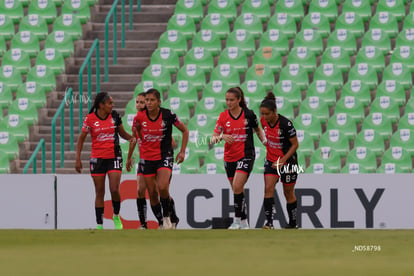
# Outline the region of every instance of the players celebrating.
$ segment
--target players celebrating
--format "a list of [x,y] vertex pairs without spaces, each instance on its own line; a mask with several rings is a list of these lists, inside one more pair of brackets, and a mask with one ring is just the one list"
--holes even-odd
[[81,157],[81,153],[87,134],[90,133],[92,140],[92,146],[90,164],[90,171],[95,187],[95,211],[96,215],[97,229],[103,229],[104,200],[105,188],[105,178],[107,173],[108,175],[114,215],[113,219],[116,229],[122,229],[123,225],[119,216],[121,200],[119,190],[122,168],[122,156],[119,144],[119,139],[118,134],[123,138],[135,144],[135,139],[124,130],[120,116],[113,108],[113,99],[105,92],[99,92],[96,97],[93,105],[89,113],[85,119],[77,142],[76,163],[75,167],[76,171],[80,173],[82,169]]
[[261,141],[265,142],[264,134],[258,126],[257,118],[254,112],[246,107],[243,91],[238,87],[233,87],[228,90],[225,95],[226,103],[228,109],[220,114],[211,140],[212,143],[217,143],[224,139],[225,143],[224,163],[227,176],[234,194],[234,198],[235,218],[233,223],[229,229],[250,229],[247,218],[246,205],[244,197],[244,187],[252,170],[255,158],[255,151],[253,139],[253,129]]
[[[188,128],[179,120],[177,116],[168,109],[160,107],[161,101],[161,97],[159,91],[155,89],[150,89],[145,94],[146,110],[137,113],[134,119],[133,126],[133,133],[137,134],[141,140],[140,157],[138,172],[142,172],[150,198],[151,206],[158,219],[162,215],[162,221],[158,220],[163,229],[169,229],[174,228],[179,221],[173,210],[173,201],[169,193],[169,187],[174,159],[173,159],[172,136],[172,126],[177,127],[182,133],[182,142],[180,150],[176,158],[176,162],[180,163],[184,161],[185,151],[188,140]],[[130,159],[134,146],[130,144],[127,163],[127,169],[130,169],[131,163]],[[160,204],[154,206],[153,203],[158,201],[158,192],[160,197]]]
[[265,192],[263,206],[267,221],[263,228],[266,229],[273,229],[273,219],[274,197],[275,186],[280,177],[282,183],[287,204],[287,208],[289,219],[289,223],[285,228],[298,228],[296,220],[297,207],[297,203],[294,191],[294,187],[297,179],[297,156],[296,151],[298,147],[298,141],[296,135],[296,131],[291,121],[285,117],[277,113],[276,103],[274,94],[270,92],[260,104],[261,122],[267,141],[266,146],[267,152],[264,170]]

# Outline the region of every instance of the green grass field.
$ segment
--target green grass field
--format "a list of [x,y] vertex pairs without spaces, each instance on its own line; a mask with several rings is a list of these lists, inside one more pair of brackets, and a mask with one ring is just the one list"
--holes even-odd
[[[305,230],[253,230],[241,231],[219,230],[176,230],[166,231],[150,230],[146,231],[130,230],[118,231],[110,230],[100,231],[92,230],[54,231],[32,230],[0,230],[0,275],[7,275],[228,275],[396,275],[413,275],[414,267],[414,231],[410,230]],[[380,250],[353,252],[357,245],[380,246]]]

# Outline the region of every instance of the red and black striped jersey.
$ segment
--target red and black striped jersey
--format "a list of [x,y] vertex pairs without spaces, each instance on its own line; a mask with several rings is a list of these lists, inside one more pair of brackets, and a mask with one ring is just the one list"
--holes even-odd
[[235,118],[231,115],[229,110],[222,112],[218,118],[214,132],[218,134],[228,134],[233,136],[235,140],[232,144],[225,143],[224,161],[229,162],[234,162],[243,158],[255,158],[255,151],[253,139],[253,129],[256,129],[258,127],[258,123],[257,118],[255,114],[252,110],[245,108],[247,109],[243,109],[239,116]]
[[141,128],[141,134],[143,139],[139,149],[141,159],[148,160],[160,160],[166,156],[170,156],[173,155],[172,142],[172,125],[178,126],[181,123],[178,117],[168,109],[162,108],[161,107],[158,115],[153,121],[149,116],[147,110],[141,111],[138,112],[134,119],[131,131],[136,132],[139,125]]
[[107,159],[114,158],[121,155],[119,144],[118,127],[123,124],[121,118],[117,112],[113,110],[106,118],[100,118],[96,112],[87,115],[83,123],[81,131],[87,133],[91,133],[92,143],[91,158],[98,158]]
[[292,144],[289,139],[296,136],[296,131],[291,121],[285,117],[279,114],[279,117],[274,126],[272,126],[261,116],[261,124],[267,139],[267,143],[266,147],[267,151],[267,159],[272,162],[276,162],[280,158],[284,156],[289,150]]

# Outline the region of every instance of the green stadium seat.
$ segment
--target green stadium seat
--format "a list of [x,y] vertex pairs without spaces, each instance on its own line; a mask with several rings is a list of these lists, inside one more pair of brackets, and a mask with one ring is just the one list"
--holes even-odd
[[315,119],[319,120],[319,123],[325,123],[328,119],[330,117],[328,104],[325,102],[320,98],[316,96],[310,96],[312,97],[308,97],[301,103],[299,111],[299,115],[311,113],[314,117]]
[[176,114],[179,118],[184,124],[187,124],[190,118],[190,111],[188,106],[183,99],[182,99],[178,97],[169,97],[168,99],[162,102],[162,106],[165,108],[169,109]]
[[163,91],[161,87],[155,82],[151,80],[147,80],[149,81],[143,81],[141,82],[135,87],[134,92],[134,99],[140,93],[145,92],[152,88],[154,88],[158,90],[159,91]]
[[339,130],[346,137],[348,141],[353,141],[357,133],[357,126],[353,118],[345,113],[336,113],[328,119],[327,125],[326,127],[327,131],[332,130]]
[[358,97],[352,96],[345,96],[340,98],[336,104],[335,109],[335,114],[342,113],[347,113],[351,118],[355,120],[356,123],[360,123],[363,119],[365,117],[364,104],[364,103],[360,101]]
[[327,44],[327,49],[329,49],[335,47],[339,47],[348,54],[348,56],[354,55],[357,51],[357,45],[356,41],[355,36],[352,32],[347,30],[348,29],[337,29],[331,33],[328,39]]
[[377,165],[375,154],[373,154],[369,148],[363,147],[354,147],[349,153],[347,157],[345,168],[347,173],[372,173],[376,171]]
[[242,14],[251,13],[257,16],[258,16],[262,23],[263,23],[267,22],[271,15],[271,9],[270,5],[271,5],[268,1],[264,0],[245,0],[242,5],[241,15]]
[[352,12],[356,14],[361,17],[364,22],[368,22],[372,15],[371,3],[369,1],[357,0],[345,0],[343,5],[342,8],[342,13],[347,13]]
[[342,158],[347,157],[346,156],[350,150],[349,142],[348,138],[341,130],[337,129],[331,129],[326,131],[326,132],[322,134],[319,143],[319,147],[323,148],[324,147],[330,147],[335,149],[340,156]]
[[317,60],[314,52],[312,52],[310,48],[304,47],[294,47],[290,52],[287,59],[287,65],[292,64],[300,64],[305,68],[307,73],[309,74],[314,72],[317,66]]
[[31,63],[29,55],[25,52],[23,51],[19,48],[14,48],[12,49],[11,49],[5,53],[2,59],[2,66],[12,66],[16,69],[18,70],[21,75],[27,74],[28,71],[31,67]]
[[316,116],[311,113],[304,113],[300,114],[294,119],[293,124],[295,127],[297,131],[302,130],[313,138],[314,142],[318,140],[322,132],[322,128],[321,125],[320,120],[315,117]]
[[259,145],[260,141],[259,143],[254,143],[256,144],[255,149],[256,158],[253,166],[252,173],[256,174],[260,174],[263,175],[264,171],[264,165],[265,161],[266,151],[265,147],[260,144]]
[[376,9],[376,13],[383,12],[388,12],[394,16],[395,16],[398,21],[402,21],[405,16],[405,5],[404,1],[392,0],[379,0]]
[[383,139],[388,141],[393,132],[392,123],[391,119],[384,114],[380,112],[371,112],[364,120],[362,124],[362,130],[368,129],[372,129],[376,131]]
[[44,87],[46,93],[50,92],[56,88],[56,81],[53,69],[48,67],[44,65],[35,65],[35,66],[31,68],[27,75],[27,77],[26,81],[33,81],[40,85],[40,86]]
[[203,4],[198,0],[178,0],[176,4],[175,5],[174,14],[185,14],[189,16],[193,19],[195,23],[199,23],[202,17],[203,18],[204,17]]
[[321,65],[326,64],[330,64],[328,63],[334,64],[340,69],[342,73],[347,73],[349,70],[351,66],[351,62],[348,53],[339,46],[335,46],[333,47],[327,48],[324,52],[321,59]]
[[297,29],[296,18],[291,14],[283,12],[277,12],[277,10],[276,10],[274,15],[269,19],[267,27],[267,31],[274,29],[275,30],[280,30],[278,31],[282,33],[289,39],[294,38],[297,32]]
[[210,13],[203,19],[200,28],[201,32],[203,30],[210,30],[216,33],[221,40],[222,40],[226,39],[230,32],[230,26],[228,21],[224,15],[217,13]]
[[196,26],[193,20],[190,16],[188,16],[185,14],[174,14],[169,20],[167,24],[167,31],[169,31],[173,30],[181,32],[183,34],[187,41],[192,39],[196,32]]
[[6,14],[13,22],[13,24],[18,24],[23,17],[24,15],[24,10],[22,5],[20,1],[18,0],[11,0],[5,1],[7,0],[1,0],[0,3],[0,10],[2,14]]
[[44,48],[44,50],[40,51],[37,57],[36,56],[36,61],[35,65],[44,65],[53,71],[56,76],[65,72],[65,63],[64,58],[61,53],[54,48]]
[[[223,103],[220,99],[212,97],[208,97],[206,96],[201,99],[196,105],[194,114],[201,115],[199,114],[204,114],[213,119],[213,120],[217,120],[217,119],[222,111],[223,113],[224,109]],[[211,128],[211,134],[213,130]],[[224,94],[223,97],[224,99]]]
[[341,69],[338,67],[333,63],[327,63],[320,65],[316,70],[313,77],[314,81],[319,80],[324,80],[334,86],[336,90],[343,86],[343,77]]
[[302,155],[306,158],[310,157],[314,152],[315,150],[315,146],[314,142],[313,137],[303,130],[298,130],[297,129],[296,134],[298,140],[299,146],[297,150],[298,155]]
[[0,14],[0,36],[4,38],[4,40],[8,41],[9,40],[13,37],[15,33],[15,29],[13,21],[13,19],[6,14]]
[[206,79],[205,72],[199,65],[195,64],[186,64],[186,65],[180,68],[177,73],[176,81],[179,81],[186,80],[190,82],[196,87],[197,91],[201,91],[203,87],[204,87],[206,83]]
[[260,48],[269,47],[273,48],[280,53],[281,56],[285,56],[288,53],[289,49],[289,45],[288,36],[278,29],[268,29],[262,36],[260,40]]
[[365,147],[371,150],[374,154],[377,157],[381,156],[385,149],[384,140],[382,136],[376,130],[372,129],[362,129],[357,135],[354,142],[354,148],[361,147]]
[[393,80],[394,80],[400,83],[404,88],[405,89],[409,89],[412,85],[412,81],[411,72],[409,68],[405,64],[396,62],[398,63],[390,63],[384,70],[382,76],[382,81]]
[[411,97],[407,102],[405,108],[405,113],[409,112],[413,112],[414,110],[414,87],[411,91]]
[[321,100],[327,103],[329,107],[333,107],[336,102],[336,95],[335,86],[325,80],[314,80],[309,86],[306,93],[307,97],[311,97],[315,96],[319,98]]
[[310,2],[309,7],[309,14],[316,13],[320,13],[327,17],[330,23],[334,23],[338,15],[338,10],[336,0],[320,0],[318,1],[314,1]]
[[231,89],[231,85],[230,85],[226,82],[219,80],[214,80],[216,81],[211,81],[204,87],[203,92],[202,98],[209,97],[215,98],[217,100],[221,103],[224,108],[225,104],[225,94],[230,87]]
[[205,162],[201,168],[199,169],[199,173],[202,174],[226,174],[223,162]]
[[226,18],[229,23],[233,22],[237,16],[237,9],[235,1],[229,0],[211,0],[208,6],[208,14],[216,13],[222,15]]
[[398,123],[398,127],[399,129],[408,128],[413,128],[414,126],[414,109],[409,110],[408,111],[406,107],[405,113],[400,119]]
[[240,85],[240,77],[237,69],[231,65],[229,64],[220,64],[216,67],[215,67],[210,75],[210,82],[220,80],[226,83],[231,87],[238,86]]
[[247,70],[248,66],[248,60],[246,55],[243,50],[236,47],[230,47],[226,48],[221,52],[219,57],[218,64],[231,64],[239,73],[243,73]]
[[16,98],[11,104],[9,108],[9,114],[14,114],[19,115],[21,119],[25,120],[28,126],[31,126],[37,123],[38,119],[38,110],[36,104],[30,101],[29,98]]
[[[404,18],[403,27],[402,29],[405,30],[414,28],[414,13],[412,12],[411,12]],[[412,4],[411,7],[414,7]]]
[[381,29],[391,38],[395,38],[399,31],[398,24],[396,17],[389,12],[387,11],[383,11],[385,12],[377,12],[371,19],[369,24],[369,28],[372,29]]
[[172,48],[176,52],[179,57],[182,57],[187,51],[188,50],[187,41],[184,34],[178,31],[174,30],[170,30],[163,33],[160,37],[158,45],[158,48]]
[[214,66],[214,61],[213,57],[210,53],[210,52],[203,48],[199,47],[194,47],[188,51],[185,56],[184,62],[184,66],[188,64],[196,64],[202,69],[205,74],[209,74],[212,70]]
[[215,31],[213,31],[209,29],[204,29],[206,30],[201,30],[195,34],[195,35],[192,42],[192,47],[202,47],[209,51],[212,56],[214,57],[218,56],[221,50],[221,42],[220,38]]
[[247,56],[251,56],[256,50],[255,40],[253,35],[249,32],[243,29],[232,31],[229,35],[226,42],[226,47],[236,47],[240,48],[244,51]]
[[20,73],[19,70],[9,65],[4,66],[0,67],[0,82],[4,84],[9,87],[12,92],[15,92],[20,84],[22,84],[22,78]]
[[48,27],[46,22],[44,18],[41,17],[37,14],[32,14],[24,17],[22,19],[19,25],[19,31],[28,31],[37,36],[39,41],[43,41],[46,37],[48,34]]
[[150,61],[150,64],[160,64],[169,71],[170,74],[175,74],[180,66],[180,62],[178,54],[175,52],[173,48],[165,47],[161,47],[163,48],[158,48],[152,53]]
[[371,114],[373,112],[382,113],[390,119],[392,123],[396,123],[400,117],[400,111],[399,107],[398,102],[393,99],[392,97],[386,96],[379,96],[381,97],[376,97],[372,103],[371,104],[370,110]]
[[360,64],[355,64],[350,70],[348,74],[348,82],[351,81],[358,80],[367,85],[368,85],[370,90],[373,90],[378,84],[378,78],[376,70],[372,66],[372,65],[365,63],[358,63]]
[[[293,103],[288,100],[287,97],[280,96],[276,96],[276,101],[277,111],[278,113],[283,115],[293,122],[294,118],[294,107]],[[259,106],[261,102],[260,100],[259,104]]]
[[323,51],[323,40],[320,34],[312,29],[302,29],[296,36],[294,42],[294,46],[295,48],[300,47],[304,47],[308,48],[308,50],[312,51],[316,56],[320,55]]
[[8,108],[13,99],[13,95],[11,90],[10,87],[6,86],[8,85],[2,81],[0,81],[0,122],[3,114],[3,109],[4,109]]
[[275,77],[273,72],[271,68],[263,64],[253,64],[246,72],[245,77],[245,81],[256,80],[260,82],[267,90],[271,90],[275,82]]
[[396,47],[393,52],[390,59],[390,64],[397,63],[401,63],[405,65],[409,68],[411,73],[413,73],[414,71],[414,66],[411,61],[414,59],[414,48],[407,46],[399,46],[401,47]]
[[412,160],[410,154],[406,149],[400,146],[395,147],[391,147],[385,151],[381,161],[381,165],[376,172],[383,173],[410,173],[413,167],[412,164]]
[[377,88],[376,93],[376,97],[387,96],[388,96],[392,98],[397,102],[398,102],[399,107],[401,107],[405,104],[406,100],[406,96],[405,94],[404,87],[398,82],[394,80],[386,80],[381,83]]
[[179,81],[174,83],[170,88],[168,92],[168,98],[172,97],[173,98],[175,97],[180,98],[186,102],[190,108],[194,107],[198,100],[198,95],[197,90],[189,81],[183,80],[184,81]]
[[79,19],[76,15],[70,14],[62,14],[58,17],[57,17],[53,25],[53,32],[63,31],[64,32],[70,36],[71,36],[73,41],[76,41],[82,37],[82,27],[81,23]]
[[133,99],[129,100],[125,108],[125,112],[124,116],[128,114],[136,114],[137,112],[136,105],[136,101],[134,97]]
[[300,87],[301,90],[304,90],[309,84],[309,77],[307,73],[305,68],[302,65],[298,64],[291,64],[282,68],[282,69],[279,76],[279,81],[290,80]]
[[194,154],[187,146],[184,162],[181,164],[174,163],[173,172],[173,174],[196,174],[200,168],[200,164],[198,156],[195,152]]
[[[10,173],[10,164],[8,159],[7,158],[4,158],[0,159],[0,174],[5,174]],[[0,155],[2,156],[6,155],[6,153],[2,151],[0,151]]]
[[63,14],[72,14],[76,15],[81,23],[81,24],[85,24],[91,20],[90,6],[87,0],[67,0],[63,2],[63,4],[61,12]]
[[414,131],[411,129],[405,129],[399,128],[392,136],[390,142],[390,146],[391,148],[396,147],[401,147],[408,151],[409,154],[410,152],[411,157],[414,157]]
[[169,72],[168,69],[159,64],[152,64],[147,67],[143,72],[141,82],[147,81],[151,81],[156,82],[158,86],[161,90],[160,92],[164,92],[168,90],[168,89],[171,85],[171,77]]
[[274,93],[276,97],[283,97],[292,103],[293,107],[297,108],[302,101],[302,93],[300,88],[294,81],[290,80],[282,80],[280,81],[274,85],[273,89],[273,93]]
[[[200,114],[196,114],[189,120],[188,125],[187,127],[189,131],[194,132],[196,133],[191,136],[196,136],[198,141],[198,143],[206,145],[210,142],[211,136],[215,127],[217,119],[211,117],[207,114],[202,113]],[[196,141],[192,141],[193,144]]]
[[340,156],[335,149],[328,147],[323,147],[315,150],[314,154],[312,156],[310,161],[310,165],[305,172],[308,173],[320,174],[331,173],[338,173],[341,168],[341,160]]
[[244,13],[237,17],[234,23],[233,31],[234,30],[245,30],[251,33],[255,39],[259,39],[263,33],[263,27],[260,17],[252,13]]
[[71,36],[63,31],[57,31],[53,32],[47,36],[45,41],[44,48],[53,48],[57,51],[60,52],[63,57],[63,58],[67,58],[73,55],[74,53],[74,44]]
[[310,13],[306,15],[302,21],[302,29],[312,29],[316,31],[320,34],[322,38],[326,38],[329,36],[330,32],[330,26],[329,19],[324,15],[319,12],[313,12],[315,13]]
[[17,140],[13,134],[7,131],[0,131],[0,151],[4,153],[5,153],[7,158],[0,158],[10,161],[15,159],[19,154],[19,146]]
[[395,48],[397,48],[397,49],[402,46],[406,46],[409,47],[414,48],[414,28],[409,28],[411,29],[406,29],[400,32],[400,33],[397,37],[396,41],[396,45]]
[[0,123],[0,129],[7,131],[12,134],[16,139],[18,143],[22,142],[28,138],[29,136],[29,129],[26,121],[17,114],[13,114],[9,113]]
[[36,105],[37,108],[40,108],[46,105],[47,101],[46,94],[44,90],[44,88],[39,85],[36,84],[36,82],[32,82],[28,81],[20,85],[17,90],[16,97],[17,98],[28,98],[30,102],[31,102]]
[[278,1],[275,6],[275,11],[279,11],[277,12],[282,13],[288,14],[294,18],[296,22],[297,22],[301,21],[304,16],[304,9],[303,5],[302,0],[281,0],[283,1]]
[[19,48],[23,51],[24,51],[28,54],[30,58],[35,58],[40,50],[40,47],[39,42],[37,36],[27,31],[21,31],[23,32],[19,32],[12,38],[11,43],[10,49]]
[[240,87],[243,91],[245,95],[246,96],[259,98],[257,99],[261,101],[266,95],[267,93],[267,91],[260,81],[254,80],[251,80],[243,82]]
[[347,30],[355,36],[355,38],[359,38],[362,37],[362,36],[365,31],[365,29],[363,20],[359,15],[354,12],[345,12],[338,16],[338,17],[335,24],[335,30],[345,29]]
[[391,49],[391,41],[389,37],[385,33],[382,29],[377,29],[373,28],[373,29],[368,30],[364,35],[362,40],[361,49],[368,47],[374,47],[382,52],[383,55],[386,55],[390,53]]
[[365,63],[370,65],[375,69],[377,73],[381,73],[382,71],[385,67],[385,61],[384,56],[382,51],[374,46],[368,46],[364,48],[361,48],[356,56],[355,61],[355,65],[362,63]]
[[363,103],[364,107],[368,107],[371,102],[371,92],[369,86],[365,83],[360,80],[351,80],[346,83],[342,88],[341,93],[341,97],[352,96],[356,97],[357,98]]
[[282,58],[280,54],[276,48],[268,47],[261,47],[254,53],[252,64],[263,64],[269,67],[272,71],[275,74],[279,73],[282,67]]
[[[56,19],[57,15],[57,11],[56,6],[53,0],[31,0],[31,2],[28,9],[28,13],[29,15],[36,14],[43,18],[46,22],[48,24],[52,24],[55,19]],[[66,12],[62,12],[63,15]],[[67,12],[70,13],[72,12]]]

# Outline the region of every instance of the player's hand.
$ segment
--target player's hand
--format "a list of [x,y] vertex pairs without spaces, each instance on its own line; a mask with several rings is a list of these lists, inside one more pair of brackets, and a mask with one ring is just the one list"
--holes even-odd
[[129,173],[131,171],[132,165],[132,160],[131,159],[127,159],[126,163],[125,167],[126,165],[126,169]]
[[278,160],[272,164],[272,167],[275,169],[280,170],[281,167],[283,167],[286,161],[285,158],[278,158]]
[[235,140],[233,136],[228,134],[223,134],[222,137],[222,139],[226,142],[230,144],[232,144]]
[[78,173],[81,173],[82,169],[82,162],[80,160],[76,160],[75,169]]
[[184,161],[185,157],[185,153],[180,151],[177,155],[175,160],[177,163],[178,164],[182,163]]
[[137,141],[135,137],[133,136],[128,140],[129,142],[130,143],[135,144]]

